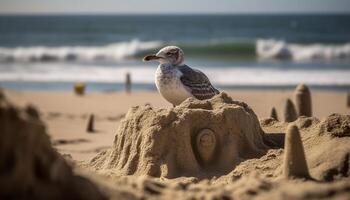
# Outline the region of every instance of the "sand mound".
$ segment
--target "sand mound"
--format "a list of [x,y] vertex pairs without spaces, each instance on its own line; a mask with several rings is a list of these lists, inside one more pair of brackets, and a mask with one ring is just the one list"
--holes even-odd
[[[349,129],[350,115],[345,115],[333,114],[321,121],[313,117],[300,117],[294,122],[300,129],[306,157],[311,176],[316,179],[322,181],[332,181],[336,179],[342,179],[350,176],[350,164],[349,160],[350,150],[350,138],[348,134]],[[253,166],[257,166],[259,173],[272,177],[277,177],[281,174],[282,170],[280,166],[282,163],[283,149],[273,149],[261,158],[248,160],[242,163],[233,171],[235,175],[248,174],[254,170]],[[271,137],[274,136],[283,136],[289,123],[283,123],[271,120],[262,120],[262,124],[267,136]],[[242,169],[241,171],[237,171],[236,169]]]
[[333,115],[331,115],[323,121],[320,131],[320,133],[321,135],[326,134],[330,135],[334,137],[349,137],[350,135],[350,117],[347,115],[331,114]]
[[[119,194],[126,198],[143,199],[153,198],[158,199],[259,199],[265,200],[276,199],[349,199],[350,190],[349,171],[349,158],[350,148],[348,144],[350,143],[350,137],[335,137],[330,134],[322,134],[323,127],[330,123],[330,121],[339,121],[334,125],[337,127],[345,121],[349,120],[350,116],[338,115],[332,115],[320,122],[318,119],[311,117],[299,117],[294,123],[289,123],[279,122],[275,120],[261,120],[266,123],[262,127],[265,131],[266,137],[272,138],[284,136],[287,127],[291,124],[298,126],[304,147],[307,162],[312,179],[288,179],[282,178],[283,168],[284,148],[270,149],[263,156],[256,158],[247,159],[237,164],[231,173],[221,176],[213,177],[210,179],[201,179],[198,177],[180,177],[173,179],[156,178],[141,176],[115,176],[112,178],[118,186]],[[185,104],[188,106],[190,101]],[[113,173],[107,173],[109,176]],[[278,139],[274,141],[278,143]],[[110,168],[110,172],[114,170]]]
[[66,162],[51,146],[49,138],[45,131],[45,127],[43,123],[40,119],[37,111],[34,107],[30,106],[23,110],[18,109],[9,103],[2,94],[0,97],[0,185],[0,199],[104,199],[95,186],[89,181],[82,177],[74,175],[71,168]]
[[307,139],[310,144],[310,149],[309,154],[311,167],[314,169],[314,176],[319,179],[327,181],[331,181],[335,179],[339,179],[343,177],[350,177],[350,133],[349,135],[350,127],[350,115],[345,115],[333,114],[328,117],[319,123],[319,129],[315,128],[314,133],[312,131],[310,135],[315,139],[312,143],[312,138]]
[[257,117],[251,108],[244,103],[233,100],[224,93],[209,100],[201,101],[190,98],[177,107],[170,109],[155,109],[149,106],[131,108],[122,122],[116,134],[113,147],[92,159],[91,164],[97,170],[105,170],[124,175],[148,175],[156,177],[162,177],[173,178],[181,176],[191,176],[198,177],[220,175],[226,174],[234,169],[236,165],[246,159],[259,157],[265,153],[268,148],[264,142],[264,133],[261,128]]

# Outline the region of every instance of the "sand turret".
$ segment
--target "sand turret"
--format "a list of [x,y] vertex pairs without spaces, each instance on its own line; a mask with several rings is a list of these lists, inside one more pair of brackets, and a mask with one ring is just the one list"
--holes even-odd
[[87,127],[86,130],[88,133],[92,133],[95,132],[94,123],[94,118],[95,120],[94,114],[90,114],[88,121]]
[[297,114],[295,108],[295,107],[292,101],[288,98],[286,101],[284,109],[284,121],[287,122],[292,122],[296,120],[297,118]]
[[274,106],[271,110],[270,114],[270,118],[272,118],[276,120],[278,120],[278,117],[277,112]]
[[287,131],[285,137],[284,158],[283,167],[283,176],[286,178],[308,178],[310,177],[308,168],[306,160],[303,146],[300,134],[298,128],[294,125],[292,124],[288,126]]
[[302,84],[299,84],[295,90],[294,94],[294,98],[296,105],[297,112],[298,116],[304,116],[311,117],[312,115],[312,107],[311,94],[309,89],[306,85]]

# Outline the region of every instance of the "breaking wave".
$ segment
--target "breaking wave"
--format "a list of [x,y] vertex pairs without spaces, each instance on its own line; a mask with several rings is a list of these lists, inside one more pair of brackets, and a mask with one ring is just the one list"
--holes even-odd
[[350,43],[343,44],[339,45],[313,44],[290,44],[280,40],[276,40],[272,39],[266,40],[261,39],[256,41],[256,54],[261,58],[267,59],[272,58],[282,59],[303,60],[325,60],[346,59],[350,59]]
[[19,47],[10,48],[8,47],[0,47],[0,62],[47,62],[70,61],[81,61],[85,62],[104,61],[116,61],[116,62],[139,57],[147,53],[158,51],[162,46],[169,45],[178,45],[183,49],[188,57],[200,57],[204,59],[235,59],[239,58],[252,59],[258,58],[269,59],[306,60],[327,60],[350,59],[350,43],[338,45],[316,44],[300,44],[288,43],[280,40],[268,39],[259,39],[255,41],[239,41],[229,40],[210,41],[199,43],[169,42],[159,41],[142,41],[135,39],[135,40],[110,44],[102,46],[65,46],[57,47],[41,46]]
[[15,62],[19,61],[30,62],[61,61],[69,61],[74,60],[85,61],[104,60],[108,60],[117,61],[133,57],[141,52],[160,47],[161,42],[157,41],[142,42],[138,40],[131,40],[133,41],[125,42],[115,43],[103,46],[70,46],[54,47],[40,46],[26,47],[4,48],[0,48],[0,62]]

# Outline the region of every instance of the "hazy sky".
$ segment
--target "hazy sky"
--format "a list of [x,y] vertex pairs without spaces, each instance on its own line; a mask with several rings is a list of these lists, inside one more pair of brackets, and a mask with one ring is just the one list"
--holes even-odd
[[273,13],[308,13],[312,12],[323,13],[345,12],[350,14],[350,0],[169,0],[85,0],[0,0],[0,13],[71,13],[75,14],[84,13],[110,13],[114,14],[123,13]]

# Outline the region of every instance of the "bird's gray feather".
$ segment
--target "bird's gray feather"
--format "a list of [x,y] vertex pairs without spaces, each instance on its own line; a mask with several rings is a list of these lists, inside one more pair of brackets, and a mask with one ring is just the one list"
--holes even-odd
[[182,74],[180,78],[182,84],[186,86],[190,91],[194,97],[201,100],[206,99],[208,99],[214,96],[220,92],[217,89],[213,87],[209,80],[207,76],[199,70],[190,68],[186,65],[181,65],[183,66],[177,66],[177,67]]

